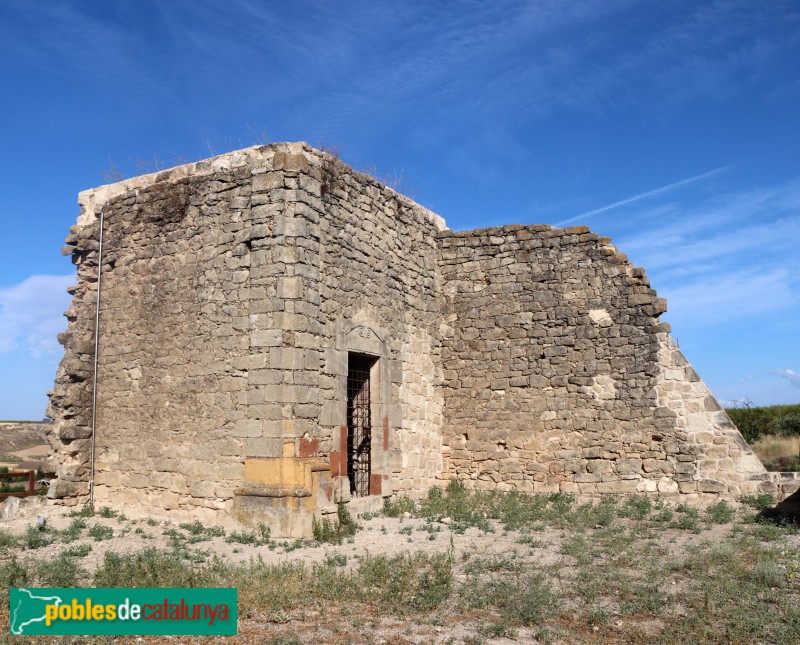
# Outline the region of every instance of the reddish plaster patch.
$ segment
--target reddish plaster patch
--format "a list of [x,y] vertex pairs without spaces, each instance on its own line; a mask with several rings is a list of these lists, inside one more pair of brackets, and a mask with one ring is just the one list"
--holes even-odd
[[379,474],[370,474],[370,486],[369,495],[381,495],[382,487],[382,476]]
[[331,477],[335,478],[341,476],[340,467],[340,451],[331,451],[330,456],[330,467]]
[[389,448],[389,420],[388,415],[383,417],[383,450],[388,452]]
[[300,458],[314,457],[318,454],[319,444],[319,439],[313,437],[311,438],[301,437],[299,441],[299,454]]
[[339,460],[340,458],[339,472],[341,476],[345,476],[347,473],[347,449],[348,431],[346,425],[342,425],[340,428]]

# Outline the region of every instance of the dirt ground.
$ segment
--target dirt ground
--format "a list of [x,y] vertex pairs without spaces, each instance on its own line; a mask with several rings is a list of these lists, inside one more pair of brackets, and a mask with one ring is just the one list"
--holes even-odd
[[[306,541],[274,539],[267,545],[257,546],[228,541],[220,535],[192,545],[192,549],[215,555],[230,563],[244,563],[260,557],[268,566],[289,563],[320,564],[338,557],[348,559],[345,568],[353,569],[363,554],[392,556],[407,552],[442,553],[452,549],[455,561],[465,561],[465,557],[514,557],[535,567],[557,563],[562,531],[546,529],[537,535],[550,547],[535,552],[519,543],[519,531],[505,532],[500,527],[491,534],[475,528],[467,528],[462,535],[451,531],[447,524],[411,517],[358,519],[360,527],[354,536],[339,545]],[[292,643],[295,638],[301,643],[396,643],[467,642],[475,629],[474,624],[429,625],[393,617],[379,617],[370,623],[371,636],[363,633],[358,636],[342,629],[330,616],[306,614],[302,621],[267,617],[266,628],[263,618],[239,618],[239,643]],[[69,545],[90,544],[91,552],[81,559],[81,565],[91,573],[102,563],[106,553],[136,553],[145,548],[169,549],[173,543],[165,532],[183,533],[178,523],[156,520],[108,518],[95,514],[87,523],[109,527],[115,532],[113,538],[96,541],[87,536]],[[70,516],[75,510],[61,506],[47,505],[22,517],[0,522],[0,528],[20,536],[42,516],[46,518],[47,527],[59,531],[65,530],[75,518]],[[20,561],[29,565],[56,557],[66,548],[64,543],[57,541],[50,545],[16,552]],[[521,629],[514,639],[491,639],[492,643],[527,642],[533,630]],[[454,577],[456,582],[467,577],[457,570]],[[193,642],[175,636],[169,642]],[[141,642],[157,642],[150,639],[137,639]]]
[[[150,547],[167,551],[180,544],[200,567],[217,556],[228,564],[247,564],[261,559],[266,567],[287,563],[335,567],[343,573],[357,571],[367,557],[407,554],[448,554],[452,562],[452,590],[449,600],[436,610],[404,615],[361,604],[348,605],[346,597],[328,609],[315,602],[287,605],[287,610],[260,607],[240,612],[237,642],[285,644],[294,643],[479,643],[687,642],[696,637],[697,599],[710,591],[697,589],[698,580],[713,568],[696,560],[700,556],[719,564],[719,555],[742,549],[741,560],[754,567],[755,577],[774,564],[778,573],[771,576],[763,599],[760,587],[751,593],[770,608],[779,600],[786,602],[776,628],[785,629],[782,617],[800,592],[791,567],[800,566],[800,535],[796,530],[764,528],[746,519],[751,511],[742,507],[728,521],[695,521],[704,517],[699,510],[690,523],[675,502],[669,509],[673,520],[655,520],[656,509],[646,520],[617,516],[584,526],[549,525],[540,521],[517,530],[507,530],[501,521],[491,520],[481,528],[456,524],[450,517],[378,516],[357,519],[358,530],[340,544],[274,539],[256,545],[232,534],[212,536],[184,525],[144,518],[130,518],[102,509],[91,517],[77,518],[74,509],[51,505],[30,509],[22,516],[0,522],[0,530],[19,539],[17,547],[0,550],[0,566],[14,558],[32,571],[43,562],[52,562],[66,549],[85,545],[79,566],[87,572],[82,584],[91,585],[91,574],[103,565],[105,553],[134,554]],[[491,595],[493,587],[543,571],[555,599],[548,606],[551,617],[515,623],[504,614],[504,598],[496,598],[483,610],[470,600],[469,593]],[[732,594],[729,608],[716,611],[720,638],[707,638],[709,642],[739,642],[734,631],[726,641],[724,623],[738,619],[736,593]],[[47,533],[55,536],[52,545],[25,548],[25,533],[33,531],[39,516],[46,517]],[[63,537],[76,519],[86,522],[78,537],[67,541]],[[585,599],[594,585],[603,592],[590,608]],[[714,576],[750,576],[746,571],[722,569]],[[754,639],[758,642],[792,642],[779,630],[773,639]],[[676,640],[663,634],[685,623]],[[174,637],[169,642],[196,642],[188,638]],[[631,610],[630,598],[644,605]],[[0,631],[9,618],[0,614]],[[759,604],[745,612],[756,616]],[[129,642],[162,642],[139,638]],[[747,625],[744,634],[757,629]]]
[[[446,524],[438,523],[432,525],[439,531],[432,533],[421,530],[428,521],[417,518],[400,518],[380,517],[366,520],[358,520],[361,527],[352,538],[339,545],[319,543],[312,540],[302,541],[302,546],[294,539],[274,538],[269,545],[256,546],[234,542],[226,542],[224,537],[212,537],[195,544],[196,548],[206,550],[230,562],[243,562],[259,556],[268,565],[289,561],[310,564],[324,562],[331,555],[342,555],[351,559],[364,553],[390,555],[410,551],[432,553],[448,551],[452,537],[456,558],[465,551],[478,555],[509,554],[522,551],[518,532],[505,532],[485,533],[476,528],[469,528],[461,535],[449,530]],[[82,565],[91,571],[101,562],[106,552],[131,553],[146,547],[170,548],[170,537],[163,532],[171,530],[180,531],[179,524],[162,520],[149,524],[146,520],[107,518],[95,514],[87,523],[111,527],[114,531],[114,537],[100,541],[94,541],[86,537],[80,541],[92,544],[92,552],[82,560]],[[46,505],[28,516],[0,522],[0,528],[20,536],[28,526],[34,526],[39,515],[46,517],[48,527],[57,530],[65,530],[74,518],[69,515],[75,509],[61,506]],[[37,559],[55,557],[65,546],[58,541],[51,545],[19,553],[22,558],[31,557]],[[557,530],[548,530],[538,534],[538,538],[555,544],[559,538]],[[411,527],[411,535],[399,534],[400,529]],[[549,562],[553,560],[550,555],[538,554]]]

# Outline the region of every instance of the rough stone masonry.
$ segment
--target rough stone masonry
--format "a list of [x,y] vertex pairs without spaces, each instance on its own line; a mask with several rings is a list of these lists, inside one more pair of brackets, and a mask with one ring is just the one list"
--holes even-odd
[[[309,536],[313,520],[348,501],[356,511],[373,507],[391,495],[419,496],[432,486],[455,478],[474,488],[579,494],[636,493],[658,496],[734,495],[772,489],[769,475],[658,320],[667,305],[611,242],[584,227],[508,226],[465,232],[448,231],[443,219],[329,154],[297,142],[251,148],[80,193],[80,215],[66,242],[78,275],[61,342],[65,346],[48,413],[54,420],[50,436],[57,475],[49,496],[70,505],[87,501],[92,473],[96,503],[215,523],[268,524],[275,536]],[[100,313],[94,464],[91,459],[95,315],[98,296]],[[101,210],[104,218],[101,289],[97,289]]]

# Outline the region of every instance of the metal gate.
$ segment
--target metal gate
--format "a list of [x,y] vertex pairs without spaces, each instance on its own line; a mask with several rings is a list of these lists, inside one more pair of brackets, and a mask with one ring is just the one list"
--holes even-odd
[[370,370],[373,360],[368,357],[350,354],[348,364],[347,395],[347,472],[350,482],[350,494],[356,498],[370,495],[371,453],[371,419],[370,396]]

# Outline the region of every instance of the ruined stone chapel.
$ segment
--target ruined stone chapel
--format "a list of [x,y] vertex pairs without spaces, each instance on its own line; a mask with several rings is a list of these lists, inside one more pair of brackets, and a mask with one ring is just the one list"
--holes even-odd
[[[64,248],[78,268],[66,332],[59,337],[65,348],[50,401],[55,479],[48,494],[65,504],[83,503],[90,494],[101,504],[214,523],[268,524],[275,536],[297,537],[310,534],[312,519],[346,501],[356,510],[371,508],[393,494],[416,496],[456,478],[472,488],[595,495],[611,493],[681,496],[736,495],[768,488],[769,475],[659,320],[667,305],[650,286],[644,271],[635,267],[606,239],[581,226],[513,225],[462,232],[448,230],[443,219],[329,154],[300,143],[283,143],[246,149],[80,193],[80,214]],[[99,322],[95,358],[95,319]]]

